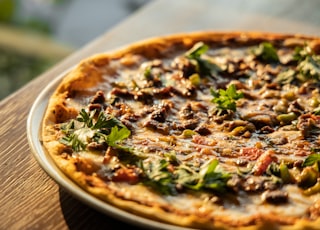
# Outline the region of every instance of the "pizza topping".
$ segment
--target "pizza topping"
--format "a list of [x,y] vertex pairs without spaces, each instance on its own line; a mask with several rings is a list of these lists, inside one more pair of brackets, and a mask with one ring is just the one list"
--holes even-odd
[[207,45],[202,42],[199,42],[194,45],[188,52],[186,52],[185,56],[192,61],[194,61],[196,68],[198,72],[201,76],[205,76],[218,77],[218,73],[222,71],[222,70],[218,65],[202,56],[208,51],[209,47]]
[[[57,106],[57,113],[59,124],[55,126],[61,143],[69,149],[62,151],[74,160],[77,171],[84,172],[92,185],[94,176],[102,180],[96,186],[110,186],[110,191],[127,200],[150,205],[154,202],[164,210],[179,210],[180,213],[191,212],[197,215],[209,215],[213,220],[227,209],[234,214],[229,218],[245,217],[251,213],[276,213],[293,217],[285,221],[292,224],[298,215],[315,220],[319,215],[319,204],[310,205],[319,199],[320,191],[320,138],[320,95],[319,91],[320,69],[320,57],[307,45],[299,44],[295,49],[278,41],[258,43],[256,42],[231,45],[197,42],[189,49],[165,51],[162,56],[154,59],[139,53],[130,56],[118,57],[111,61],[114,70],[111,77],[107,74],[108,82],[86,91],[73,94],[63,106]],[[293,208],[294,214],[283,213],[286,207],[296,207],[300,208]],[[259,222],[261,217],[254,219],[245,219],[242,223]],[[147,196],[150,201],[141,201],[140,196]],[[188,204],[188,211],[180,208]],[[98,70],[106,74],[107,70]]]
[[253,169],[253,173],[258,176],[263,174],[271,163],[271,162],[276,161],[275,154],[276,153],[272,150],[268,150],[266,151],[260,155]]
[[273,191],[267,190],[262,195],[262,200],[264,200],[266,202],[274,204],[283,204],[288,202],[288,197],[289,197],[288,193],[284,191],[278,190]]
[[132,184],[136,184],[139,180],[139,176],[134,168],[133,169],[129,168],[122,168],[124,167],[117,169],[112,175],[112,181],[119,182],[126,182]]
[[287,165],[285,163],[281,162],[279,166],[279,175],[282,180],[283,183],[286,184],[291,183],[292,181],[292,177],[289,170]]
[[100,167],[100,165],[94,162],[92,159],[88,158],[75,158],[75,164],[77,168],[77,170],[83,172],[88,175],[92,174],[98,171]]
[[314,185],[304,190],[304,194],[308,196],[310,196],[316,194],[320,192],[320,180],[318,177],[317,183]]
[[279,61],[279,57],[278,56],[277,51],[272,44],[267,42],[263,42],[257,47],[256,47],[252,50],[257,59],[268,63],[269,62],[275,62]]
[[319,173],[318,170],[317,170],[312,167],[308,166],[303,169],[301,173],[297,179],[297,185],[303,188],[308,188],[312,186],[317,182],[317,178],[319,177]]
[[[226,90],[220,89],[217,91],[211,89],[211,93],[214,98],[213,97],[212,102],[217,104],[217,108],[221,110],[221,111],[225,110],[229,110],[236,111],[236,103],[235,101],[243,97],[243,94],[240,92],[239,94],[236,90],[236,88],[234,84],[231,84]],[[219,114],[221,113],[220,111]]]
[[68,123],[61,124],[61,131],[66,134],[60,141],[64,144],[71,147],[76,151],[86,150],[87,144],[91,148],[97,149],[105,146],[109,146],[117,148],[125,149],[127,148],[118,144],[118,142],[126,138],[130,135],[130,131],[118,120],[116,118],[107,116],[101,111],[97,117],[96,115],[96,111],[86,112],[83,108],[76,119],[77,120],[72,120]]
[[265,151],[263,149],[255,147],[245,147],[247,148],[242,148],[239,153],[239,155],[244,157],[248,159],[249,160],[255,160],[259,158],[261,154]]
[[303,136],[305,137],[309,137],[313,135],[318,135],[320,132],[320,116],[318,116],[310,114],[304,114],[300,116],[299,115],[297,126],[298,129],[301,130]]
[[[226,59],[220,59],[210,54],[208,46],[201,42],[196,44],[182,56],[175,57],[173,62],[168,67],[166,61],[156,60],[141,64],[141,69],[144,82],[140,78],[132,79],[134,91],[117,80],[109,95],[124,98],[122,102],[114,102],[109,105],[103,91],[99,90],[90,101],[88,108],[90,114],[82,110],[78,118],[67,125],[71,128],[64,128],[66,135],[61,141],[78,151],[86,149],[100,151],[110,147],[128,152],[138,151],[131,147],[117,144],[130,136],[130,132],[124,123],[134,131],[136,127],[143,127],[157,132],[162,135],[181,134],[186,137],[194,135],[194,142],[203,145],[208,144],[196,141],[201,139],[199,135],[212,135],[210,116],[218,124],[222,123],[223,129],[216,127],[217,132],[229,131],[230,136],[246,138],[250,139],[255,133],[268,134],[276,131],[278,126],[289,125],[298,119],[297,126],[306,137],[316,132],[317,122],[315,115],[304,115],[305,108],[303,108],[298,100],[291,101],[283,100],[279,102],[273,99],[280,96],[280,85],[264,78],[262,74],[270,74],[279,79],[279,68],[271,68],[269,64],[264,67],[258,65],[264,72],[260,73],[263,80],[269,81],[261,89],[254,87],[258,94],[253,97],[243,93],[250,89],[250,85],[245,85],[242,79],[230,81],[229,86],[224,89],[217,83],[215,86],[211,84],[211,80],[205,80],[203,76],[209,76],[216,79],[224,70],[217,65],[240,63],[235,59],[227,56]],[[265,174],[271,163],[278,162],[277,153],[272,149],[265,151],[262,146],[258,148],[248,146],[240,149],[239,156],[248,161],[255,161],[254,166],[251,171],[252,175],[260,176]],[[271,43],[262,43],[251,50],[257,59],[266,63],[278,62],[279,58],[276,50]],[[219,112],[210,114],[208,108],[194,101],[189,101],[185,106],[179,98],[192,95],[194,87],[200,87],[202,97],[213,96],[211,100]],[[154,94],[158,99],[158,103],[150,107],[145,115],[132,113],[131,105],[125,101],[139,101],[148,106]],[[222,152],[218,149],[198,146],[202,153],[210,154],[220,154],[224,157],[238,155],[231,152],[226,148]],[[293,60],[301,62],[311,55],[301,51],[293,53]],[[279,176],[285,183],[289,181],[289,172],[282,163]],[[270,140],[275,146],[286,145],[290,142],[286,136],[279,139]],[[245,98],[250,98],[254,104],[261,98],[258,109],[248,110],[246,103],[250,102]],[[183,71],[182,77],[188,80],[194,86],[188,89],[187,81],[179,78],[174,71]],[[175,85],[181,85],[181,90],[165,83],[173,81]],[[85,124],[78,129],[74,128],[81,122]],[[109,119],[110,114],[118,116],[119,120],[115,117]],[[239,110],[236,110],[236,103],[239,99]],[[205,89],[203,84],[208,84],[209,91]],[[275,112],[268,109],[272,106],[276,108]],[[173,103],[168,99],[177,97]],[[240,59],[244,65],[247,59]],[[229,73],[235,74],[236,68]],[[100,111],[99,116],[96,115],[96,111]],[[292,96],[285,97],[292,100]],[[214,106],[209,110],[214,111]],[[236,86],[241,90],[238,92]],[[136,123],[133,127],[132,121]]]
[[[320,163],[320,154],[318,153],[314,153],[310,155],[304,160],[304,161],[302,165],[303,166],[311,166],[316,164],[319,165]],[[313,150],[316,151],[320,151],[318,150]]]

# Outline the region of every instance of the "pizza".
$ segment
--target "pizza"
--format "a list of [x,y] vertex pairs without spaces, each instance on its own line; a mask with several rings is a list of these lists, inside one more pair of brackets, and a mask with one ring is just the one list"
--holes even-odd
[[253,32],[225,32],[203,31],[150,38],[113,51],[93,55],[82,61],[65,75],[50,97],[42,122],[41,138],[44,148],[62,172],[89,194],[113,206],[138,216],[174,226],[205,229],[319,229],[320,219],[320,39],[312,36]]

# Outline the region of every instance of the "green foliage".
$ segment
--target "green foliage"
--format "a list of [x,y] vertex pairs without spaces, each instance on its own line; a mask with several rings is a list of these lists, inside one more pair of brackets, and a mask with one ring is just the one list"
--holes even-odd
[[297,62],[297,64],[296,68],[292,69],[288,69],[283,71],[279,73],[275,80],[277,82],[280,84],[284,85],[285,84],[289,84],[295,81],[304,82],[308,81],[309,80],[319,81],[320,79],[320,56],[315,54],[308,45],[302,46],[304,47],[298,46],[296,47],[292,56],[292,59]]
[[80,151],[86,148],[86,144],[81,141],[80,140],[78,136],[74,133],[71,134],[66,136],[65,136],[60,139],[60,142],[65,145],[69,146],[75,151]]
[[128,147],[120,145],[119,142],[129,137],[131,133],[119,120],[114,117],[110,117],[105,114],[101,111],[96,118],[96,110],[88,112],[84,109],[82,109],[76,119],[69,122],[61,125],[61,129],[65,136],[60,139],[60,142],[66,145],[71,147],[74,151],[78,151],[85,150],[87,144],[93,142],[101,143],[105,143],[109,146],[126,151],[132,151]]
[[320,80],[320,57],[315,55],[311,55],[313,56],[306,56],[306,58],[299,63],[297,67],[301,75],[306,79],[314,79],[318,81]]
[[[20,52],[21,42],[20,42],[16,50],[10,46],[3,45],[0,49],[0,99],[1,99],[18,89],[56,63],[60,57],[41,57],[31,54],[27,54],[24,52]],[[50,23],[42,18],[32,15],[27,18],[21,17],[19,8],[24,0],[0,0],[0,23],[3,28],[10,28],[7,30],[11,31],[11,27],[14,28],[21,29],[25,32],[33,31],[33,32],[45,34],[50,36],[52,29]],[[36,4],[43,4],[54,5],[68,3],[64,0],[54,0],[52,1],[40,1]],[[0,34],[5,32],[0,31]],[[23,41],[23,36],[20,40]]]
[[206,53],[209,48],[207,45],[202,42],[199,42],[195,44],[191,49],[187,51],[186,56],[187,57],[190,59],[194,59],[195,60],[200,59],[202,54]]
[[266,62],[277,62],[279,61],[279,57],[278,56],[277,51],[271,43],[267,42],[264,42],[259,45],[259,46],[254,48],[252,51],[255,56],[260,60]]
[[222,89],[220,89],[216,91],[212,89],[211,88],[211,93],[214,98],[211,101],[216,104],[217,104],[217,108],[223,110],[229,110],[236,111],[236,100],[237,100],[243,97],[243,93],[241,92],[238,93],[234,84],[231,84],[226,90]]
[[313,52],[309,46],[305,45],[303,46],[299,46],[295,47],[294,53],[293,56],[293,60],[298,61],[296,62],[301,62],[303,60],[308,56],[313,55]]
[[[185,164],[178,164],[173,170],[170,166],[171,162],[164,159],[160,159],[157,161],[153,161],[141,162],[141,166],[140,166],[144,173],[144,184],[148,185],[160,193],[168,195],[174,195],[178,193],[177,187],[197,191],[202,190],[206,190],[217,193],[226,191],[227,183],[231,176],[229,173],[218,171],[217,172],[218,160],[213,160],[206,165],[205,165],[198,171],[197,169],[193,169]],[[174,163],[178,163],[178,161],[174,161]]]
[[197,183],[193,185],[187,185],[186,181],[184,184],[185,186],[191,189],[198,190],[204,189],[209,190],[216,192],[224,192],[226,188],[227,182],[230,178],[231,176],[229,173],[216,171],[216,169],[219,163],[217,159],[213,159],[209,164],[204,166],[197,175],[193,175],[190,177],[193,182],[195,177],[196,178]]
[[[35,77],[42,73],[56,62],[56,60],[51,60],[33,56],[26,55],[14,50],[9,49],[5,47],[0,47],[0,99],[8,95],[8,93],[12,92],[18,89],[31,80]],[[8,82],[8,84],[2,83],[4,82]]]
[[207,45],[202,42],[197,42],[191,49],[186,52],[185,56],[189,59],[195,62],[195,63],[198,68],[198,73],[201,75],[206,75],[214,77],[216,77],[218,73],[222,71],[222,70],[219,66],[212,62],[202,57],[202,55],[206,53],[209,48]]
[[125,127],[123,127],[120,129],[116,126],[115,126],[111,128],[111,131],[109,135],[108,135],[106,140],[108,145],[112,147],[119,147],[119,145],[117,143],[129,137],[131,133],[130,130]]
[[140,168],[143,170],[145,178],[144,179],[144,184],[145,184],[151,187],[161,194],[170,195],[178,194],[177,193],[174,180],[174,174],[168,170],[168,167],[170,163],[164,159],[161,159],[157,161],[151,161],[140,164]]
[[[31,16],[31,18],[23,19],[25,18],[19,18],[19,15],[17,14],[19,5],[20,5],[19,0],[4,0],[0,0],[0,22],[12,25],[13,26],[23,28],[29,30],[38,32],[46,34],[51,34],[52,30],[51,26],[49,22],[43,20],[43,18],[39,18],[35,16]],[[63,0],[53,0],[47,3],[47,4],[52,6],[67,3],[67,1]]]
[[15,12],[16,5],[14,0],[0,0],[0,22],[8,23],[12,21],[14,14],[14,10]]
[[319,163],[320,161],[320,155],[319,153],[315,153],[310,155],[304,160],[303,164],[304,168],[306,166],[311,166],[315,164],[315,163]]

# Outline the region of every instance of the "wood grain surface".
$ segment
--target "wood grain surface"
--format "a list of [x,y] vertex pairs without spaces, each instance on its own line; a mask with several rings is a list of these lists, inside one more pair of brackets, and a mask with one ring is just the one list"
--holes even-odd
[[33,156],[29,147],[26,134],[26,123],[30,108],[42,89],[58,75],[76,64],[82,59],[92,54],[115,49],[135,41],[151,37],[179,32],[206,30],[221,30],[228,31],[232,30],[257,31],[288,33],[295,33],[320,36],[320,0],[310,0],[306,2],[295,0],[258,0],[199,0],[195,1],[189,0],[155,0],[128,18],[59,63],[55,66],[19,90],[0,102],[0,208],[0,230],[41,229],[117,229],[121,228],[128,229],[142,229],[137,226],[133,226],[101,213],[80,202],[56,184],[42,169]]

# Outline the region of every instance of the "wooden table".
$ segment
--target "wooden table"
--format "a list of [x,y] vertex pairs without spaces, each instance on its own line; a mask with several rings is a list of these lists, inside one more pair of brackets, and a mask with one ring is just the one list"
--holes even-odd
[[313,35],[320,35],[320,0],[311,0],[304,2],[297,0],[206,0],[154,0],[111,30],[102,35],[49,70],[19,90],[0,102],[0,200],[0,229],[43,229],[116,229],[121,228],[139,229],[138,226],[132,226],[114,219],[95,210],[78,201],[63,189],[58,186],[41,168],[33,156],[29,147],[26,134],[26,122],[29,111],[34,101],[43,88],[58,75],[75,64],[83,58],[95,53],[114,49],[135,41],[149,37],[179,32],[210,29],[215,30],[247,30],[297,33]]

